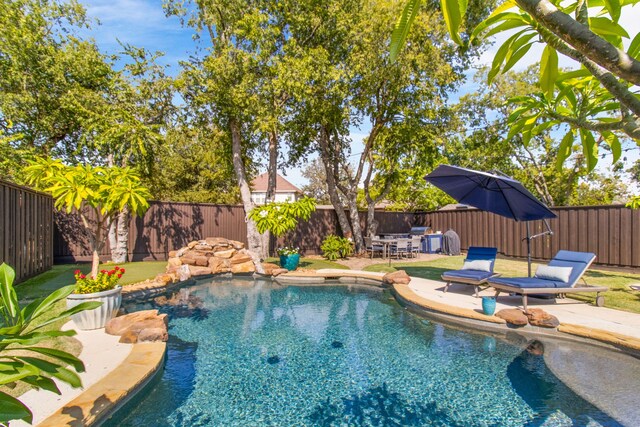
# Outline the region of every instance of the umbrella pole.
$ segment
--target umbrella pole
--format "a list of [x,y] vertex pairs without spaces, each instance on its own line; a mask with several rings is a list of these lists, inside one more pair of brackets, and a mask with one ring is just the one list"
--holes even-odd
[[528,270],[528,277],[531,277],[531,250],[530,245],[531,239],[530,234],[529,223],[527,220],[526,225],[526,230],[527,238],[526,236],[527,246],[527,250]]

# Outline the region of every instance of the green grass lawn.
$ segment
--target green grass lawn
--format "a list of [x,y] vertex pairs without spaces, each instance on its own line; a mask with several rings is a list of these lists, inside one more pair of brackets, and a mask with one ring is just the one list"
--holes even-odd
[[[606,307],[623,310],[640,314],[640,292],[631,290],[628,286],[633,283],[640,283],[640,274],[635,274],[624,272],[613,272],[594,269],[590,269],[584,277],[588,284],[607,286],[610,290],[604,294]],[[376,264],[366,267],[365,271],[386,272],[402,269],[412,276],[436,280],[440,280],[441,275],[444,271],[460,269],[463,263],[464,256],[454,256],[452,257],[440,258],[432,261],[405,263],[400,262],[394,263],[390,266],[386,263]],[[495,266],[495,271],[506,277],[527,276],[527,262],[521,261],[498,259]],[[583,301],[594,303],[596,293],[584,293],[582,294],[569,294],[570,297]],[[535,272],[536,264],[532,265],[532,271]]]
[[[308,258],[301,258],[300,261],[299,268],[310,269],[315,269],[313,270],[322,269],[349,269],[349,267],[330,261],[322,259]],[[280,264],[278,258],[266,258],[265,262]]]
[[[91,269],[91,264],[66,264],[64,265],[56,265],[50,270],[17,285],[16,290],[19,298],[28,300],[45,296],[57,289],[61,287],[75,283],[74,273],[78,268],[87,275]],[[142,262],[134,262],[119,264],[126,271],[119,284],[125,285],[139,282],[156,276],[156,275],[165,271],[166,261],[146,261]],[[109,269],[113,267],[112,263],[104,265],[100,264],[100,269]]]

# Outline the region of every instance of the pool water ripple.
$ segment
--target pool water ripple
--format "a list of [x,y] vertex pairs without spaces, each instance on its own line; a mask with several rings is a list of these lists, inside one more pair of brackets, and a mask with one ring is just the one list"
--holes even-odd
[[[163,304],[157,307],[170,314],[170,336],[167,367],[161,381],[129,413],[111,421],[111,425],[135,426],[463,426],[617,426],[617,422],[575,394],[551,373],[540,354],[490,336],[465,332],[419,318],[403,309],[385,293],[351,290],[346,287],[281,287],[270,282],[233,279],[227,282],[215,281],[180,290],[177,300],[189,301],[194,316],[185,314],[186,308]],[[128,309],[142,309],[155,306],[149,302]],[[180,312],[180,316],[171,316],[172,311]]]

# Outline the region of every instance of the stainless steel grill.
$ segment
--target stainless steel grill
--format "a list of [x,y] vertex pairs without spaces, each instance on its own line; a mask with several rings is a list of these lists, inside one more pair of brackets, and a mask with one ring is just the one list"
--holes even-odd
[[419,236],[425,235],[429,233],[430,227],[426,226],[415,226],[413,227],[412,227],[409,234],[412,236],[414,236],[421,235]]

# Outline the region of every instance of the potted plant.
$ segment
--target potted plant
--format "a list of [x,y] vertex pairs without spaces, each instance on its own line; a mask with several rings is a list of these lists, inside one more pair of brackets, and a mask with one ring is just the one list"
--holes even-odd
[[[316,201],[312,198],[305,197],[295,202],[287,202],[269,203],[263,206],[256,206],[248,215],[251,220],[255,221],[257,229],[260,233],[271,232],[275,237],[279,237],[295,229],[300,219],[308,221],[316,208]],[[291,271],[296,269],[300,259],[299,248],[285,247],[277,250],[277,253],[280,257],[280,262],[281,266]]]
[[110,270],[102,270],[96,275],[95,279],[85,275],[79,270],[75,270],[76,285],[73,293],[67,296],[67,308],[72,308],[85,302],[96,301],[103,304],[95,309],[82,311],[71,316],[75,324],[79,329],[86,330],[98,329],[105,327],[106,323],[116,315],[121,305],[121,287],[117,283],[126,271],[122,268],[116,266]]
[[280,263],[281,267],[285,268],[290,271],[295,270],[298,266],[300,259],[299,248],[285,247],[281,248],[277,248],[277,252],[280,258]]

